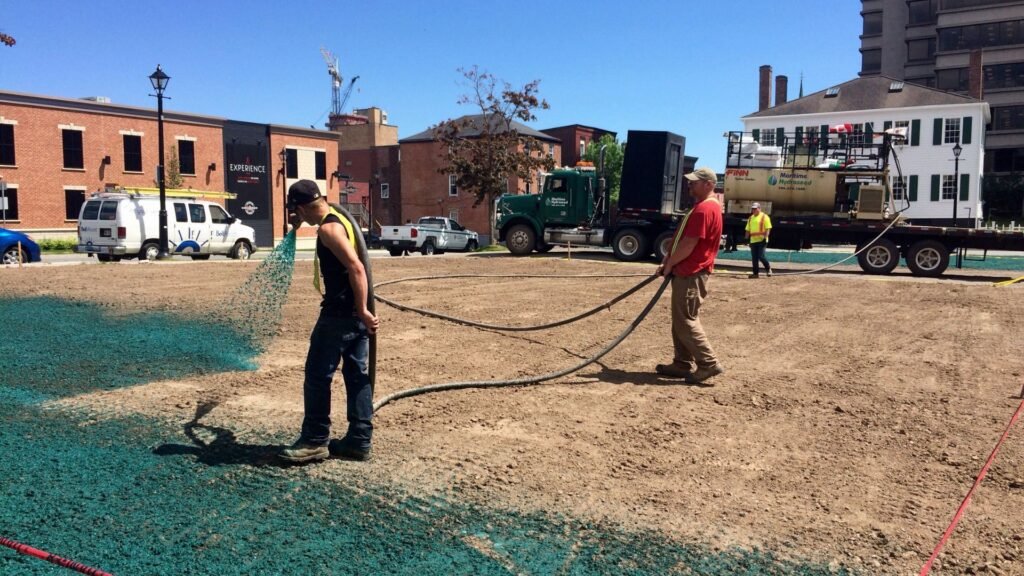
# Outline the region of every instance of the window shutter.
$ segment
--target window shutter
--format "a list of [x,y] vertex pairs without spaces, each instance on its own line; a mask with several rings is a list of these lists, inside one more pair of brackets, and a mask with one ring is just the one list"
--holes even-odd
[[776,145],[781,147],[785,145],[785,135],[784,128],[776,128]]
[[885,121],[883,124],[883,132],[886,130],[890,129],[892,127],[893,123],[892,121]]
[[864,128],[864,141],[865,145],[870,146],[872,142],[873,138],[873,127],[872,123],[865,123]]
[[971,144],[972,122],[973,118],[969,116],[963,118],[962,124],[961,139],[962,144]]
[[911,121],[911,146],[919,146],[920,142],[920,137],[921,123],[919,119],[915,119]]
[[941,145],[943,138],[943,118],[935,118],[933,122],[933,145]]
[[916,202],[918,198],[918,175],[909,175],[909,193],[908,197],[911,202]]
[[760,142],[760,130],[758,129],[753,129],[752,132],[752,137],[755,142]]
[[795,145],[803,145],[803,127],[795,127]]
[[940,175],[931,175],[931,201],[936,202],[940,200]]
[[959,197],[959,201],[965,201],[969,200],[969,192],[970,174],[960,174]]

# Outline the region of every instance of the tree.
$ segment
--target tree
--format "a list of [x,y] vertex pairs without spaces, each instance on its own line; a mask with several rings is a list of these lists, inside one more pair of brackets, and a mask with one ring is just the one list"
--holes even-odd
[[4,33],[0,33],[0,43],[9,46],[14,46],[16,42],[14,38]]
[[[554,166],[554,160],[544,153],[541,143],[536,137],[521,132],[524,123],[537,120],[533,110],[549,108],[549,104],[538,96],[539,80],[534,80],[516,91],[508,82],[500,81],[493,75],[474,67],[470,69],[458,69],[467,81],[469,93],[462,96],[458,102],[476,107],[481,113],[441,122],[434,130],[437,139],[443,146],[441,157],[443,162],[438,172],[455,177],[456,187],[475,195],[474,207],[486,201],[488,206],[492,206],[497,197],[507,192],[509,178],[531,179],[538,170],[550,171]],[[491,231],[494,227],[494,210],[488,210]]]
[[180,163],[177,151],[176,146],[171,146],[171,156],[167,166],[167,169],[165,177],[165,187],[173,189],[181,188],[183,184],[183,179],[180,172]]
[[597,141],[592,141],[588,144],[582,159],[592,162],[596,167],[600,168],[600,147],[605,146],[604,172],[609,193],[609,201],[613,204],[617,202],[619,195],[625,148],[625,144],[618,142],[611,134],[605,134]]

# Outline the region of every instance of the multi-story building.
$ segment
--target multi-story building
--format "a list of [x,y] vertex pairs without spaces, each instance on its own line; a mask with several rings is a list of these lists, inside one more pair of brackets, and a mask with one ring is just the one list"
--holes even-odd
[[598,141],[605,135],[616,136],[615,132],[593,127],[576,124],[540,130],[542,132],[559,140],[562,144],[562,160],[565,166],[574,166],[584,157],[587,147],[591,142]]
[[388,112],[376,107],[357,109],[352,113],[340,116],[334,123],[333,131],[340,132],[339,165],[342,173],[349,179],[343,191],[343,202],[356,217],[360,219],[365,227],[377,230],[380,225],[400,223],[401,183],[399,166],[398,126],[388,124]]
[[[400,218],[397,222],[381,222],[385,225],[401,223],[402,219],[415,221],[422,216],[446,216],[477,232],[482,246],[491,243],[490,217],[494,208],[486,203],[476,204],[476,196],[458,188],[454,175],[447,176],[439,172],[443,161],[444,146],[438,139],[434,129],[432,128],[400,140],[401,173],[402,191]],[[514,121],[512,126],[517,132],[534,138],[542,147],[534,153],[550,155],[558,166],[561,162],[561,143],[558,139]],[[511,194],[536,192],[543,181],[543,174],[537,173],[532,178],[520,179],[515,177],[509,178],[506,191]],[[459,134],[467,139],[479,136],[483,115],[459,117],[456,121],[467,125]]]
[[[30,232],[42,237],[75,237],[79,210],[87,194],[115,187],[150,188],[157,186],[158,126],[156,110],[109,103],[106,99],[74,99],[0,91],[0,225]],[[228,191],[238,196],[225,201],[226,208],[256,230],[256,244],[266,248],[282,238],[286,231],[284,208],[287,187],[299,179],[313,179],[333,201],[339,198],[337,133],[271,124],[259,124],[164,110],[165,167],[176,157],[183,187],[197,191]],[[310,230],[300,230],[300,235],[311,235]]]
[[[986,100],[991,108],[991,121],[985,128],[984,184],[986,207],[995,216],[1020,216],[1024,194],[1024,46],[1024,0],[862,0],[863,30],[860,49],[862,56],[861,76],[881,75],[943,90],[967,94]],[[971,76],[972,67],[981,71]]]

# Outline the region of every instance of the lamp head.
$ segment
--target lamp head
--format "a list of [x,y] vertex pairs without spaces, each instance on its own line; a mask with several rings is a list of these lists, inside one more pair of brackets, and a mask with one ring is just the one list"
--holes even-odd
[[149,76],[149,78],[153,87],[158,93],[162,93],[166,87],[170,79],[170,77],[164,73],[159,65],[158,65],[155,72]]

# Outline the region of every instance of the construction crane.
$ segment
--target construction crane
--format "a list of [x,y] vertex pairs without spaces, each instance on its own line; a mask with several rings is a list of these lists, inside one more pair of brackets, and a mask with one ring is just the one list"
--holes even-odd
[[347,87],[341,97],[340,105],[339,106],[339,110],[344,108],[348,101],[353,89],[354,84],[359,78],[359,76],[354,76],[349,82]]
[[342,111],[341,87],[342,79],[338,66],[338,58],[325,48],[321,47],[320,51],[328,67],[328,72],[332,79],[332,115],[341,115]]

